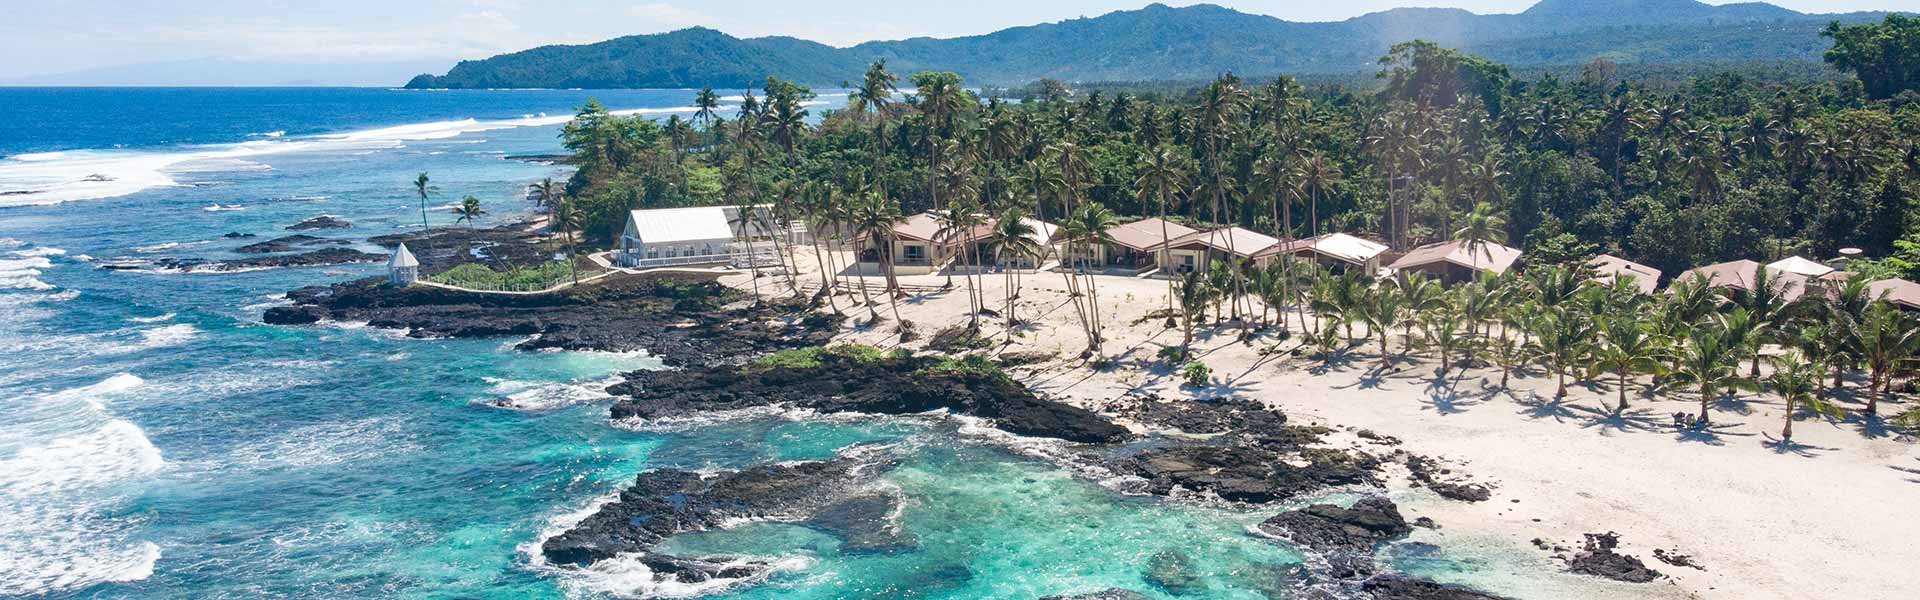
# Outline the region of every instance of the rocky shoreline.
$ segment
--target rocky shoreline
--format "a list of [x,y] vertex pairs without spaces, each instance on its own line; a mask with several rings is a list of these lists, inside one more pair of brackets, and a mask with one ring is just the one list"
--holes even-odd
[[[670,371],[637,371],[607,389],[616,399],[608,414],[614,420],[648,422],[772,406],[830,413],[917,414],[940,410],[983,419],[995,428],[1022,436],[1057,439],[1066,444],[1056,460],[1072,468],[1121,477],[1120,491],[1175,499],[1263,506],[1300,499],[1335,489],[1381,489],[1383,460],[1363,453],[1321,447],[1323,429],[1288,424],[1286,415],[1256,402],[1233,398],[1181,404],[1147,396],[1118,400],[1134,428],[1123,426],[1112,416],[1037,396],[983,357],[951,358],[846,345],[781,351],[749,362]],[[1305,566],[1282,573],[1280,583],[1305,597],[1416,600],[1477,600],[1497,598],[1474,590],[1384,572],[1374,565],[1374,552],[1414,530],[1390,501],[1372,496],[1349,507],[1321,504],[1278,514],[1259,525],[1262,534],[1289,541],[1312,557]],[[649,540],[653,519],[634,520],[629,504],[615,504],[544,546],[549,562],[586,566],[580,559],[622,555],[649,556],[626,540]],[[1183,588],[1182,556],[1157,557],[1143,580],[1162,589]],[[798,520],[811,520],[818,505],[858,493],[832,493],[784,508]],[[653,475],[644,475],[621,499],[656,493]],[[1061,598],[1132,598],[1139,593],[1118,589]],[[876,522],[854,527],[843,521],[832,532],[843,536],[884,526]],[[820,483],[822,490],[842,489]]]
[[550,294],[528,295],[480,294],[427,286],[394,287],[379,277],[293,290],[286,295],[294,305],[270,308],[262,317],[267,324],[308,325],[322,321],[365,322],[374,327],[407,331],[411,337],[473,338],[507,336],[532,336],[515,347],[522,350],[645,351],[674,366],[728,361],[788,347],[822,343],[831,333],[778,320],[779,311],[768,305],[753,307],[740,293],[698,276],[658,275],[611,276],[589,285]]

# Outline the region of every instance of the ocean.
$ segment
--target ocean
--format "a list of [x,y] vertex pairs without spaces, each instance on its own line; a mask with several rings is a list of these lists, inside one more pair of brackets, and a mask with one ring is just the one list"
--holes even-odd
[[[1157,554],[1185,553],[1207,598],[1285,597],[1272,586],[1302,556],[1247,529],[1271,513],[1166,502],[1117,494],[965,424],[937,417],[855,418],[767,415],[645,429],[610,425],[603,387],[620,371],[659,367],[644,353],[514,352],[514,340],[421,340],[362,326],[274,327],[259,320],[291,288],[379,274],[379,264],[207,274],[97,269],[102,262],[169,257],[228,258],[239,244],[282,235],[287,225],[322,214],[347,219],[355,227],[321,235],[363,240],[419,225],[412,177],[428,171],[444,205],[471,193],[491,212],[479,226],[527,214],[524,185],[568,170],[503,157],[559,152],[558,130],[573,108],[593,96],[613,109],[660,115],[688,110],[693,90],[410,91],[381,89],[0,89],[0,404],[0,598],[559,598],[708,596],[730,598],[1020,598],[1121,587],[1170,598],[1141,578]],[[908,458],[884,479],[908,498],[900,524],[920,541],[915,551],[883,555],[841,554],[835,539],[792,524],[762,523],[674,539],[675,548],[779,558],[783,570],[750,586],[655,586],[646,574],[614,564],[583,573],[547,567],[535,548],[652,467],[727,468],[763,461],[826,457],[840,447],[867,441],[893,441]],[[1471,563],[1416,546],[1393,561],[1403,569],[1460,580]],[[822,94],[819,109],[844,102],[844,95]],[[437,209],[434,225],[451,225],[453,216]]]

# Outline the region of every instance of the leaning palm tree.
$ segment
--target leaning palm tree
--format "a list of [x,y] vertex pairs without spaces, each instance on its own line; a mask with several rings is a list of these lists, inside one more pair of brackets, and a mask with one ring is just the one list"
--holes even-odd
[[1647,324],[1632,314],[1621,314],[1600,319],[1600,341],[1591,348],[1592,362],[1589,373],[1607,372],[1615,376],[1618,398],[1615,415],[1624,414],[1628,406],[1627,395],[1628,382],[1634,374],[1652,372],[1660,367],[1664,349],[1658,336],[1652,333]]
[[902,294],[895,274],[892,253],[898,242],[895,236],[894,226],[903,220],[897,205],[874,191],[855,201],[851,211],[851,223],[855,230],[875,245],[880,265],[887,282],[886,290],[896,322],[900,319],[898,308],[898,299]]
[[537,205],[543,209],[549,209],[559,201],[564,192],[564,185],[554,181],[550,176],[534,185],[534,195],[537,200]]
[[462,200],[461,204],[452,209],[453,214],[459,215],[455,223],[466,223],[470,229],[472,222],[482,215],[489,214],[481,206],[480,200],[473,196],[467,195]]
[[[1098,202],[1089,201],[1080,205],[1066,226],[1068,238],[1086,243],[1093,247],[1112,242],[1107,232],[1117,224],[1117,215]],[[1088,292],[1082,317],[1089,337],[1089,352],[1097,359],[1101,351],[1102,329],[1096,276],[1089,274],[1087,278]]]
[[1781,435],[1783,443],[1792,443],[1792,425],[1798,411],[1804,408],[1832,418],[1844,418],[1844,410],[1836,403],[1827,400],[1819,391],[1823,369],[1821,365],[1800,355],[1789,354],[1773,358],[1774,369],[1768,380],[1774,393],[1780,396],[1784,404],[1784,422]]
[[429,228],[427,217],[427,203],[430,195],[438,192],[439,188],[429,184],[430,180],[428,172],[420,172],[413,182],[420,203],[423,232]]
[[[975,284],[974,272],[979,267],[976,236],[979,228],[987,224],[986,218],[970,198],[961,197],[950,201],[946,209],[940,212],[941,225],[935,236],[939,244],[960,247],[958,263],[972,263],[963,277],[966,281],[969,299],[969,327],[978,327],[978,313],[985,307],[979,296],[979,291]],[[968,250],[975,250],[975,256],[968,257]]]

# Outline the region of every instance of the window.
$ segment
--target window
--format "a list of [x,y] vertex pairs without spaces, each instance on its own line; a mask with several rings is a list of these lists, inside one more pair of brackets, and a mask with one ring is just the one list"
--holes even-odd
[[904,257],[908,260],[924,260],[926,255],[925,246],[919,245],[903,245],[903,251]]
[[1195,270],[1196,264],[1196,256],[1189,254],[1182,254],[1180,257],[1180,263],[1178,267],[1178,271],[1183,272],[1190,272]]

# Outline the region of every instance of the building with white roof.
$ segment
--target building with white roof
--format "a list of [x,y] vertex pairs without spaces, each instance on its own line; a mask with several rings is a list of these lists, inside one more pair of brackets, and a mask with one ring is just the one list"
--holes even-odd
[[764,207],[706,206],[694,207],[632,210],[620,239],[616,260],[621,266],[636,268],[671,266],[728,264],[737,262],[751,254],[761,254],[763,249],[755,246],[753,241],[770,239],[771,231],[765,221]]
[[1378,271],[1382,256],[1388,249],[1387,245],[1343,233],[1328,233],[1317,236],[1284,242],[1270,247],[1257,254],[1257,258],[1285,255],[1314,259],[1333,269],[1357,268],[1370,275]]

